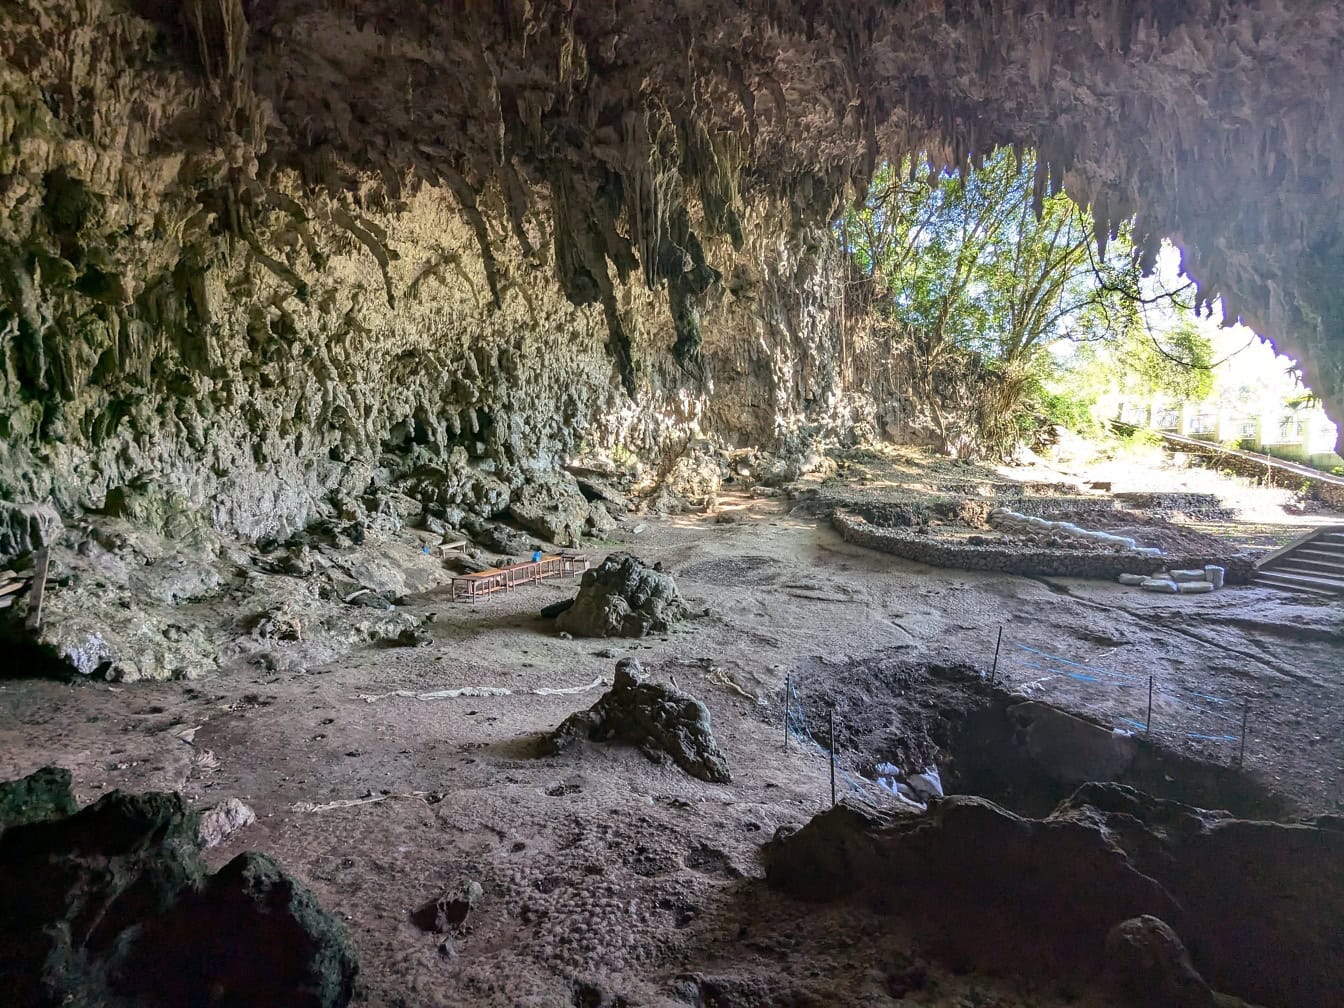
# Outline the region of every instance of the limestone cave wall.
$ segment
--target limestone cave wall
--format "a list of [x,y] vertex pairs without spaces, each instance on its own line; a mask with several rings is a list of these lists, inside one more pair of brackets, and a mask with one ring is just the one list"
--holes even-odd
[[[7,4],[0,83],[0,332],[4,332],[0,497],[53,501],[61,511],[106,510],[160,527],[173,511],[205,512],[214,526],[250,538],[281,537],[376,485],[409,479],[441,510],[494,514],[529,477],[583,451],[620,447],[655,462],[710,434],[797,457],[824,433],[843,435],[855,412],[841,393],[834,251],[825,228],[813,224],[801,249],[777,237],[778,214],[764,212],[738,226],[754,240],[716,249],[730,270],[698,306],[708,332],[692,370],[661,350],[676,341],[676,320],[662,297],[634,279],[612,282],[606,303],[573,303],[544,248],[564,258],[557,196],[528,192],[529,211],[511,220],[493,182],[477,193],[448,182],[344,167],[340,183],[314,183],[297,167],[269,160],[260,138],[276,129],[273,107],[256,96],[220,96],[218,83],[181,64],[192,25],[156,21],[108,0],[76,5]],[[239,134],[220,125],[221,105],[258,117]]]
[[1308,380],[1337,409],[1344,401],[1338,284],[1344,107],[1332,99],[1344,24],[1337,4],[1212,0],[1176,5],[1136,0],[998,0],[891,4],[829,0],[591,4],[577,0],[425,4],[356,0],[0,0],[0,497],[114,511],[151,522],[176,509],[204,512],[216,527],[254,538],[286,533],[374,483],[417,476],[440,508],[494,511],[535,472],[586,449],[620,447],[657,461],[706,436],[799,459],[819,437],[917,422],[896,355],[848,330],[827,224],[844,198],[861,192],[879,159],[925,150],[935,166],[972,164],[998,143],[1032,143],[1041,150],[1040,192],[1064,188],[1098,214],[1099,234],[1137,210],[1145,248],[1174,233],[1196,279],[1302,359]]

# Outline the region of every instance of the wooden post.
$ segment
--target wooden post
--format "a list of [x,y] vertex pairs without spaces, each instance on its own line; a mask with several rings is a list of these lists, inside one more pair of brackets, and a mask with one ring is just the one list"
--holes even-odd
[[1248,730],[1249,714],[1249,700],[1244,704],[1241,734],[1238,757],[1238,767],[1244,766],[1244,757]]
[[1147,713],[1145,723],[1145,734],[1151,734],[1152,707],[1153,687],[1153,675],[1149,675]]
[[832,700],[829,715],[829,741],[830,763],[830,782],[832,807],[836,806],[835,760],[835,750],[836,744],[834,726],[834,701]]
[[36,631],[40,629],[45,585],[49,568],[49,552],[48,548],[43,548],[35,556],[34,570],[27,621],[28,630]]
[[992,688],[996,684],[997,670],[1002,639],[1002,626],[999,626],[994,654],[990,684]]

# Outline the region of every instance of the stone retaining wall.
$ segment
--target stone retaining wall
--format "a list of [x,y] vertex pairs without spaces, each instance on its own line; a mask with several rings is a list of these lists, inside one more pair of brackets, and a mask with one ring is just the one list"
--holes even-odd
[[[1305,490],[1309,496],[1332,508],[1344,510],[1344,484],[1323,474],[1316,476],[1291,468],[1270,458],[1260,459],[1227,451],[1217,444],[1193,443],[1186,439],[1178,439],[1161,435],[1168,450],[1183,453],[1202,460],[1209,467],[1263,483],[1296,490]],[[1133,432],[1134,426],[1117,423],[1112,424],[1119,433]]]
[[1255,560],[1244,553],[1221,556],[1199,554],[1149,556],[1130,551],[1106,552],[1069,549],[1029,548],[972,545],[874,525],[861,516],[841,510],[832,512],[831,523],[846,541],[915,562],[940,567],[1031,575],[1064,576],[1113,580],[1123,573],[1150,574],[1169,569],[1196,569],[1212,563],[1225,567],[1229,584],[1247,583],[1252,573]]

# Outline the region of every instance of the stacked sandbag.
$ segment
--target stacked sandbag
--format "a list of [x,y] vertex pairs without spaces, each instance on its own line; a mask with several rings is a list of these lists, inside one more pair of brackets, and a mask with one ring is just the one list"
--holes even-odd
[[1136,586],[1146,591],[1169,594],[1206,594],[1224,586],[1226,577],[1226,569],[1218,565],[1206,565],[1202,570],[1191,569],[1162,571],[1150,576],[1129,573],[1121,574],[1118,579],[1119,583],[1129,586]]

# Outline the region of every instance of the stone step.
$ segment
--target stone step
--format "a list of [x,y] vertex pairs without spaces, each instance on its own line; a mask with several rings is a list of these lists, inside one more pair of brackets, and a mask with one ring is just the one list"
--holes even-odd
[[1312,548],[1317,548],[1335,551],[1344,551],[1344,533],[1323,533],[1315,538],[1309,545]]
[[1262,570],[1252,579],[1252,583],[1263,586],[1293,590],[1320,596],[1332,596],[1344,595],[1344,580],[1322,579],[1317,577],[1286,573],[1276,571]]
[[1344,566],[1344,546],[1333,546],[1329,544],[1322,544],[1313,541],[1302,546],[1292,552],[1293,555],[1308,555],[1318,559],[1329,560]]
[[1325,553],[1301,549],[1279,558],[1266,565],[1261,569],[1279,572],[1298,571],[1309,574],[1314,572],[1333,577],[1344,578],[1344,558]]

